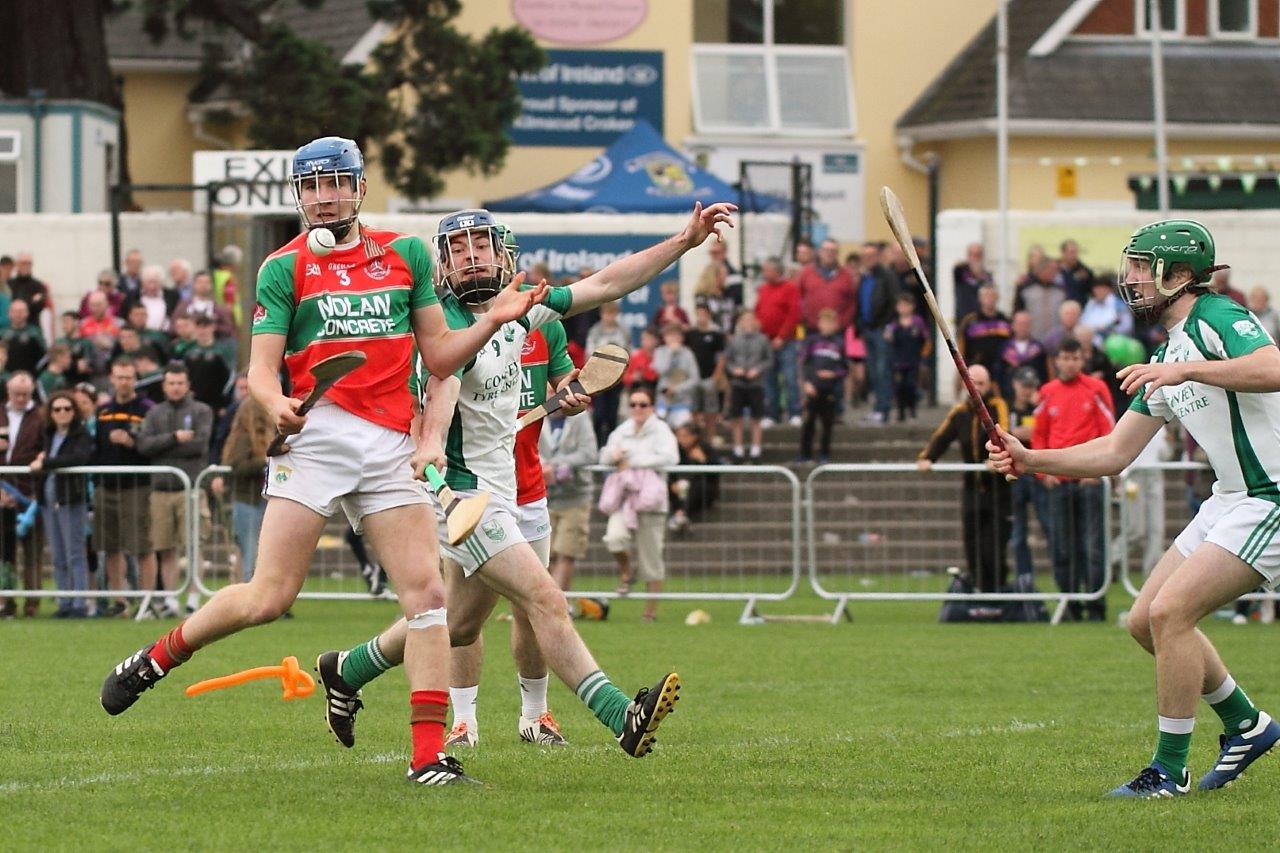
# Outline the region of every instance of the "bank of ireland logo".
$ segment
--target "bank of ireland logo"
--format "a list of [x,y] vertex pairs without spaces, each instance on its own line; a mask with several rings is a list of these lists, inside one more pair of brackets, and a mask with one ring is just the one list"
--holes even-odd
[[496,520],[491,520],[484,523],[481,528],[485,535],[494,542],[501,542],[506,539],[506,534],[500,522]]
[[1258,336],[1260,331],[1256,324],[1251,320],[1246,319],[1234,322],[1233,327],[1234,331],[1243,338],[1253,338]]
[[583,166],[570,176],[569,181],[576,183],[593,183],[602,180],[612,172],[612,161],[607,156],[601,155]]
[[287,466],[281,465],[276,468],[274,476],[275,482],[283,484],[288,481],[292,473],[292,469]]
[[646,86],[651,85],[657,81],[659,75],[657,70],[654,66],[646,64],[633,64],[626,68],[626,74],[627,82],[634,86]]
[[368,277],[374,280],[381,280],[387,277],[391,271],[390,265],[381,259],[375,259],[368,264],[365,271]]

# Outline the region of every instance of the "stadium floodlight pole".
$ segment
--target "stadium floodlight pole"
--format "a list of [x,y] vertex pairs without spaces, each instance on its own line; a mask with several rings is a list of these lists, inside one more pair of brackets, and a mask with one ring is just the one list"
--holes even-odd
[[1008,57],[1008,0],[999,0],[997,18],[997,45],[996,62],[997,160],[998,204],[999,208],[997,248],[998,252],[997,275],[997,284],[1001,294],[1007,294],[1010,288],[1009,227],[1009,172]]
[[[888,186],[882,186],[880,193],[880,201],[883,214],[895,238],[922,285],[926,302],[946,344],[951,357],[990,441],[1003,450],[1005,445],[985,403],[972,380],[967,363],[958,350],[950,326],[937,304],[935,295],[918,257],[910,229],[898,198]],[[1012,482],[1018,478],[1012,473],[1006,475],[1006,480]]]
[[1163,25],[1160,6],[1161,0],[1147,0],[1150,18],[1150,25],[1153,98],[1153,119],[1157,168],[1157,195],[1159,212],[1162,218],[1168,217],[1170,207],[1165,96],[1164,73],[1162,46]]

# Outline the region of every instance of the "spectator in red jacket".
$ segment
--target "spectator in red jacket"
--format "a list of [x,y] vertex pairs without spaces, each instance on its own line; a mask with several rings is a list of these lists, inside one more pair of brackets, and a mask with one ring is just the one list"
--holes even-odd
[[[1042,480],[1048,491],[1052,532],[1050,544],[1056,584],[1063,593],[1092,592],[1101,589],[1105,576],[1104,553],[1104,494],[1101,481],[1095,479],[1075,480],[1043,475]],[[1074,446],[1108,434],[1114,425],[1110,391],[1104,383],[1083,373],[1084,359],[1082,345],[1068,336],[1060,345],[1054,359],[1057,378],[1042,386],[1032,436],[1033,447],[1053,449]],[[1106,619],[1105,601],[1100,598],[1086,603],[1089,619],[1101,621]],[[1073,601],[1068,604],[1070,619],[1080,621],[1082,614],[1081,602]]]
[[644,328],[641,333],[641,346],[631,351],[628,364],[623,374],[622,385],[629,391],[647,387],[652,397],[658,381],[658,374],[653,365],[654,354],[660,342],[658,332],[651,328]]
[[774,358],[765,378],[767,416],[763,425],[767,427],[782,420],[782,403],[784,390],[788,417],[793,426],[801,423],[802,400],[799,389],[796,335],[800,319],[800,292],[798,286],[785,278],[780,258],[772,257],[763,262],[761,269],[763,279],[756,293],[755,314],[762,332],[771,342]]
[[801,270],[796,281],[800,293],[802,318],[807,330],[813,331],[817,329],[819,313],[825,308],[832,308],[838,313],[838,332],[843,333],[844,329],[853,323],[857,304],[857,292],[854,279],[850,271],[839,263],[838,253],[839,245],[834,239],[827,239],[820,245],[817,261]]
[[673,323],[687,329],[691,326],[690,319],[686,311],[678,304],[679,296],[679,286],[676,280],[667,280],[660,285],[660,291],[662,303],[653,315],[651,325],[657,329],[662,329]]

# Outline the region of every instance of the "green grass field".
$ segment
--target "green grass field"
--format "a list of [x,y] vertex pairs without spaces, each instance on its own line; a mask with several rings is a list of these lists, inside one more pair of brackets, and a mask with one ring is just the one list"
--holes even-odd
[[[1117,804],[1100,795],[1144,766],[1153,742],[1152,663],[1116,625],[936,625],[934,605],[855,605],[853,624],[736,625],[737,605],[712,605],[713,624],[686,628],[687,603],[667,603],[657,625],[639,624],[637,603],[618,605],[610,621],[580,626],[607,672],[629,693],[672,667],[685,679],[679,710],[665,722],[655,752],[643,760],[628,758],[564,686],[552,685],[551,702],[572,747],[550,752],[517,741],[518,700],[503,622],[488,626],[489,654],[480,698],[481,747],[463,759],[486,788],[418,789],[403,781],[408,743],[406,686],[395,672],[368,687],[354,751],[340,749],[324,729],[319,696],[284,704],[277,683],[263,682],[188,700],[181,688],[198,680],[296,655],[309,667],[319,651],[366,638],[394,614],[390,603],[299,604],[296,618],[243,634],[203,651],[118,718],[108,718],[98,704],[98,689],[107,669],[165,627],[154,622],[19,620],[0,624],[9,687],[0,694],[0,811],[5,849],[403,849],[411,845],[452,849],[1033,848],[1193,849],[1220,845],[1229,831],[1232,848],[1273,846],[1280,766],[1266,759],[1232,790],[1171,801]],[[1208,629],[1241,682],[1262,707],[1280,708],[1280,665],[1270,628],[1209,622]],[[1204,707],[1192,755],[1193,774],[1207,768],[1216,752],[1217,719]],[[798,599],[787,608],[817,613],[820,603]]]

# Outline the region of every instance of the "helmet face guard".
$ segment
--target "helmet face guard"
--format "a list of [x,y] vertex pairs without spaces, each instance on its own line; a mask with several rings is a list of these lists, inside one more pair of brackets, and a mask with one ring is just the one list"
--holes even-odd
[[[1202,289],[1217,271],[1228,267],[1214,264],[1215,248],[1213,238],[1204,226],[1192,220],[1166,220],[1142,227],[1133,233],[1122,254],[1117,280],[1117,290],[1136,317],[1146,321],[1157,321],[1169,304],[1188,290]],[[1189,274],[1176,275],[1176,269]]]
[[[362,185],[364,174],[362,154],[354,141],[337,137],[325,137],[311,142],[298,149],[293,158],[290,174],[290,186],[302,226],[308,230],[320,227],[329,229],[339,243],[344,242],[355,225],[363,198]],[[340,210],[349,205],[350,213],[340,218],[326,220],[320,212],[321,205],[334,205]],[[309,193],[309,199],[304,202],[304,192]],[[337,188],[337,193],[331,192],[330,187]]]
[[516,250],[514,235],[509,229],[495,221],[487,211],[476,210],[454,213],[442,220],[435,238],[439,276],[442,284],[461,302],[468,305],[479,305],[493,299],[511,282],[516,270]]

